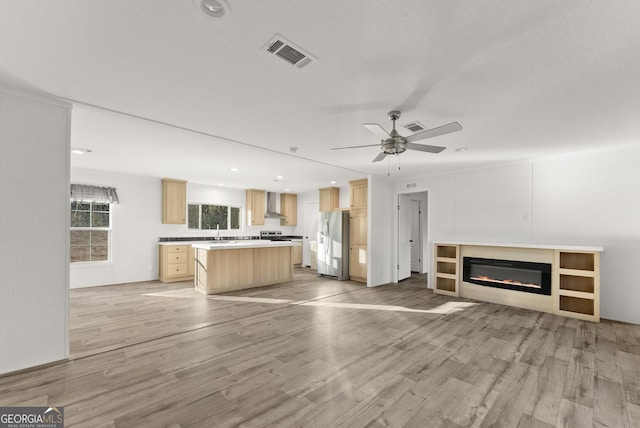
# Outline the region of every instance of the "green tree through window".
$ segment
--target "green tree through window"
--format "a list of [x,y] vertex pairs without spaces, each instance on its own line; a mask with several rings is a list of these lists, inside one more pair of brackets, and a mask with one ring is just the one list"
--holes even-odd
[[221,205],[195,204],[188,204],[188,229],[215,230],[219,227],[220,230],[240,230],[240,208]]

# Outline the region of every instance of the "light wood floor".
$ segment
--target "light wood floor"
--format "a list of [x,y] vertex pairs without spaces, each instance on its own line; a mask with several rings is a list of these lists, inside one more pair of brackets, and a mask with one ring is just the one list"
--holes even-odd
[[511,307],[439,296],[424,288],[424,279],[370,289],[356,283],[325,280],[305,269],[298,269],[293,283],[243,291],[207,298],[194,292],[188,282],[168,285],[154,282],[71,290],[71,357],[69,361],[0,378],[0,406],[33,405],[65,406],[66,427],[291,427],[640,427],[640,326],[605,321],[595,324]]

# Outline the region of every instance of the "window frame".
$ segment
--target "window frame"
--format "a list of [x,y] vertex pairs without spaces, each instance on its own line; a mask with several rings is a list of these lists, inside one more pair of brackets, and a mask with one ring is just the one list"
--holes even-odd
[[[227,227],[225,228],[220,227],[219,231],[225,231],[229,232],[234,231],[241,231],[243,226],[242,217],[243,210],[241,206],[230,204],[202,203],[200,202],[189,202],[187,205],[187,221],[186,228],[190,231],[217,231],[217,228],[202,228],[202,206],[223,207],[227,208]],[[189,210],[191,206],[198,206],[198,227],[194,228],[190,227],[190,215]],[[238,209],[238,228],[231,228],[231,213],[233,208]]]
[[[69,218],[70,218],[69,229],[70,238],[69,239],[69,261],[71,265],[103,264],[112,262],[112,256],[113,238],[112,234],[113,228],[114,203],[106,202],[96,202],[74,201],[70,201]],[[107,231],[107,258],[104,260],[85,260],[71,261],[71,248],[73,247],[71,241],[71,231]],[[90,204],[89,215],[89,226],[73,226],[71,219],[74,211],[78,211],[72,208],[74,203],[79,204]],[[92,215],[94,212],[99,213],[103,213],[107,211],[93,210],[94,205],[107,205],[109,209],[108,212],[108,226],[91,226],[93,219]],[[89,250],[89,256],[91,259],[91,250],[92,246],[90,241]]]

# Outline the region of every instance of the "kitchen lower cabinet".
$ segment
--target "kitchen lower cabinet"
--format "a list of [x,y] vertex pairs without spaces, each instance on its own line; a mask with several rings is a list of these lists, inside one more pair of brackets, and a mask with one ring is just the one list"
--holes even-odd
[[159,280],[163,282],[172,282],[188,280],[193,278],[194,272],[194,259],[195,253],[190,245],[159,245]]
[[197,271],[195,286],[197,290],[205,294],[213,294],[226,291],[247,288],[254,286],[254,267],[253,263],[254,259],[253,249],[213,250],[196,249]]
[[293,247],[283,247],[279,248],[257,248],[253,249],[254,253],[254,283],[256,286],[273,284],[290,281],[292,278],[292,263],[291,256]]
[[275,247],[243,248],[195,248],[195,267],[196,271],[194,283],[196,290],[204,294],[215,294],[229,291],[287,282],[293,280],[292,245]]
[[354,244],[350,246],[349,259],[349,276],[351,280],[366,283],[367,281],[367,245],[358,245]]
[[303,241],[297,242],[299,241],[292,241],[298,244],[292,247],[292,262],[294,266],[301,266],[303,261],[302,242]]

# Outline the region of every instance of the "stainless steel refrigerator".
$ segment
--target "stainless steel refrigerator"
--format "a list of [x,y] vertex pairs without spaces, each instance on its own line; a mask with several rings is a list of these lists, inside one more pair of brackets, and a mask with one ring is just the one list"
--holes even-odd
[[317,250],[318,260],[318,274],[342,280],[349,279],[349,211],[330,211],[319,213],[318,238]]

